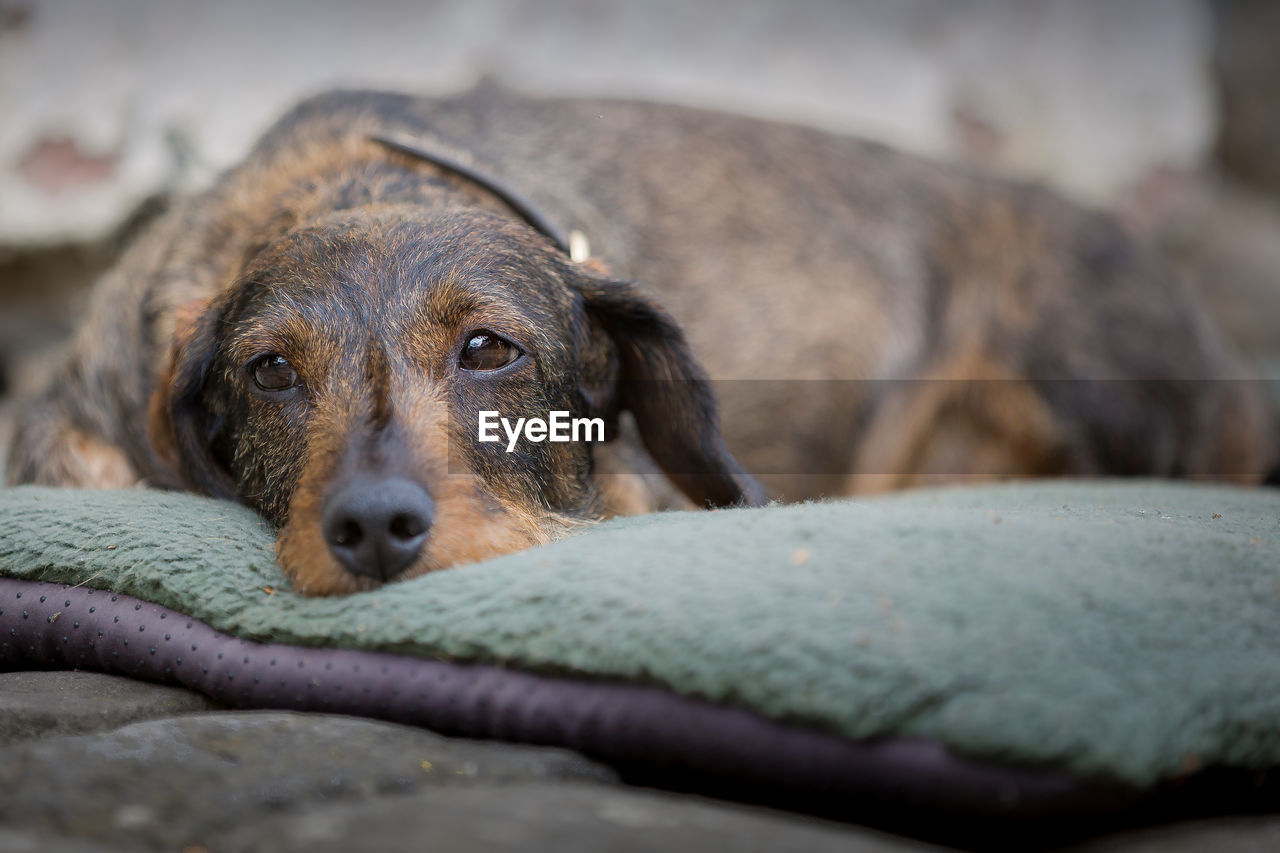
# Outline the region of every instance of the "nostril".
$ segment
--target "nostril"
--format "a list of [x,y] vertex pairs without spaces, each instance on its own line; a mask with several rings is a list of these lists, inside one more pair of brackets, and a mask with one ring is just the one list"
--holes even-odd
[[428,527],[426,520],[419,515],[402,513],[393,517],[389,526],[391,536],[402,541],[415,539],[423,535]]
[[331,541],[333,545],[345,547],[353,547],[358,546],[363,538],[363,532],[360,526],[353,521],[346,521],[335,526]]

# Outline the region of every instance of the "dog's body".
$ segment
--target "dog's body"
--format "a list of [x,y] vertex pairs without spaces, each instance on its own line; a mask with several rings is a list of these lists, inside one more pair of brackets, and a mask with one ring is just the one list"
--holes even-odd
[[[760,503],[764,495],[734,456],[778,497],[790,499],[958,478],[1061,474],[1151,474],[1257,479],[1272,461],[1272,424],[1244,366],[1175,281],[1107,219],[1081,211],[1043,191],[963,173],[851,139],[801,128],[653,104],[526,99],[487,87],[448,101],[369,93],[332,93],[297,107],[215,188],[160,219],[105,279],[66,370],[20,422],[9,469],[12,480],[100,487],[148,482],[244,500],[281,526],[281,561],[303,590],[328,594],[367,586],[357,575],[414,574],[541,542],[577,521],[664,505],[659,470],[694,504]],[[332,511],[336,493],[360,489],[372,470],[380,480],[355,503],[402,488],[424,527],[405,566],[354,571]],[[631,411],[639,440],[594,447],[538,445],[516,455],[476,443],[476,413],[488,407],[523,415],[554,408],[605,417],[612,436],[623,412]],[[553,220],[586,232],[597,260],[573,263],[484,186],[370,139],[389,132],[468,159],[529,195]],[[689,349],[715,381],[725,414],[718,423],[710,390]],[[658,297],[688,337],[643,291],[610,275],[634,280]]]

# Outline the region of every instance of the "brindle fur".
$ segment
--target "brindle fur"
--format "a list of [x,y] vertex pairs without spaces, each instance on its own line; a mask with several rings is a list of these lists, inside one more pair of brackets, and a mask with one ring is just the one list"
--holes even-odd
[[[1107,473],[1258,478],[1273,458],[1273,426],[1244,366],[1175,279],[1110,221],[1035,189],[936,165],[868,143],[808,129],[695,110],[639,103],[532,99],[487,87],[447,100],[348,91],[321,96],[296,107],[216,186],[160,219],[105,278],[64,370],[20,420],[9,466],[12,481],[106,487],[142,482],[244,500],[278,525],[280,562],[303,592],[328,595],[364,587],[329,556],[319,531],[319,512],[334,477],[365,468],[406,473],[430,490],[438,510],[429,543],[407,576],[526,547],[593,518],[687,501],[697,506],[762,502],[764,494],[727,448],[778,497],[790,499],[976,477]],[[408,136],[470,160],[519,187],[561,222],[588,232],[597,259],[575,265],[479,186],[368,139],[376,131]],[[517,416],[562,409],[608,419],[611,445],[525,444],[517,454],[475,442],[476,412],[482,407]],[[465,334],[480,327],[507,334],[533,355],[516,373],[477,380],[453,366]],[[305,381],[306,395],[281,403],[250,393],[243,366],[267,350],[285,354]],[[722,425],[701,363],[715,380],[726,412]]]

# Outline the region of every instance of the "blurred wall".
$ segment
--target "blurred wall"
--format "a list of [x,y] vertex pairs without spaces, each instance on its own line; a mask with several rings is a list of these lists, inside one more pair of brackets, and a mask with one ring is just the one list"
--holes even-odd
[[1223,0],[1216,7],[1219,28],[1218,49],[1215,56],[1220,87],[1221,115],[1218,151],[1219,159],[1232,174],[1244,182],[1256,185],[1280,197],[1280,3],[1275,0]]
[[1216,103],[1210,74],[1211,26],[1203,0],[541,0],[362,0],[0,0],[0,246],[37,246],[89,240],[106,234],[145,198],[160,191],[199,184],[236,159],[274,116],[302,95],[330,86],[381,86],[428,92],[455,91],[486,75],[531,92],[615,94],[718,107],[858,133],[933,156],[980,160],[1049,182],[1088,202],[1113,203],[1160,171],[1188,169],[1203,159],[1215,140]]

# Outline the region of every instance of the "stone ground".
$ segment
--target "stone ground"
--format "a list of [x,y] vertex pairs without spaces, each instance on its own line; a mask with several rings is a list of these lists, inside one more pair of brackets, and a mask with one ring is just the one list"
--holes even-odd
[[[452,851],[641,851],[694,850],[896,853],[941,849],[870,829],[725,802],[624,786],[610,769],[566,750],[449,738],[416,728],[337,715],[225,711],[195,692],[88,672],[0,673],[0,851],[54,853],[105,853],[124,850],[255,851],[447,850]],[[1231,853],[1280,849],[1280,818],[1243,817],[1148,829],[1102,839],[1074,848],[1080,853],[1216,850]]]
[[565,750],[446,738],[421,729],[334,715],[220,711],[203,697],[188,691],[87,672],[0,673],[0,850],[105,851],[142,848],[223,851],[421,850],[564,851],[716,850],[873,851],[885,853],[930,848],[868,830],[753,808],[621,786],[611,770]]

